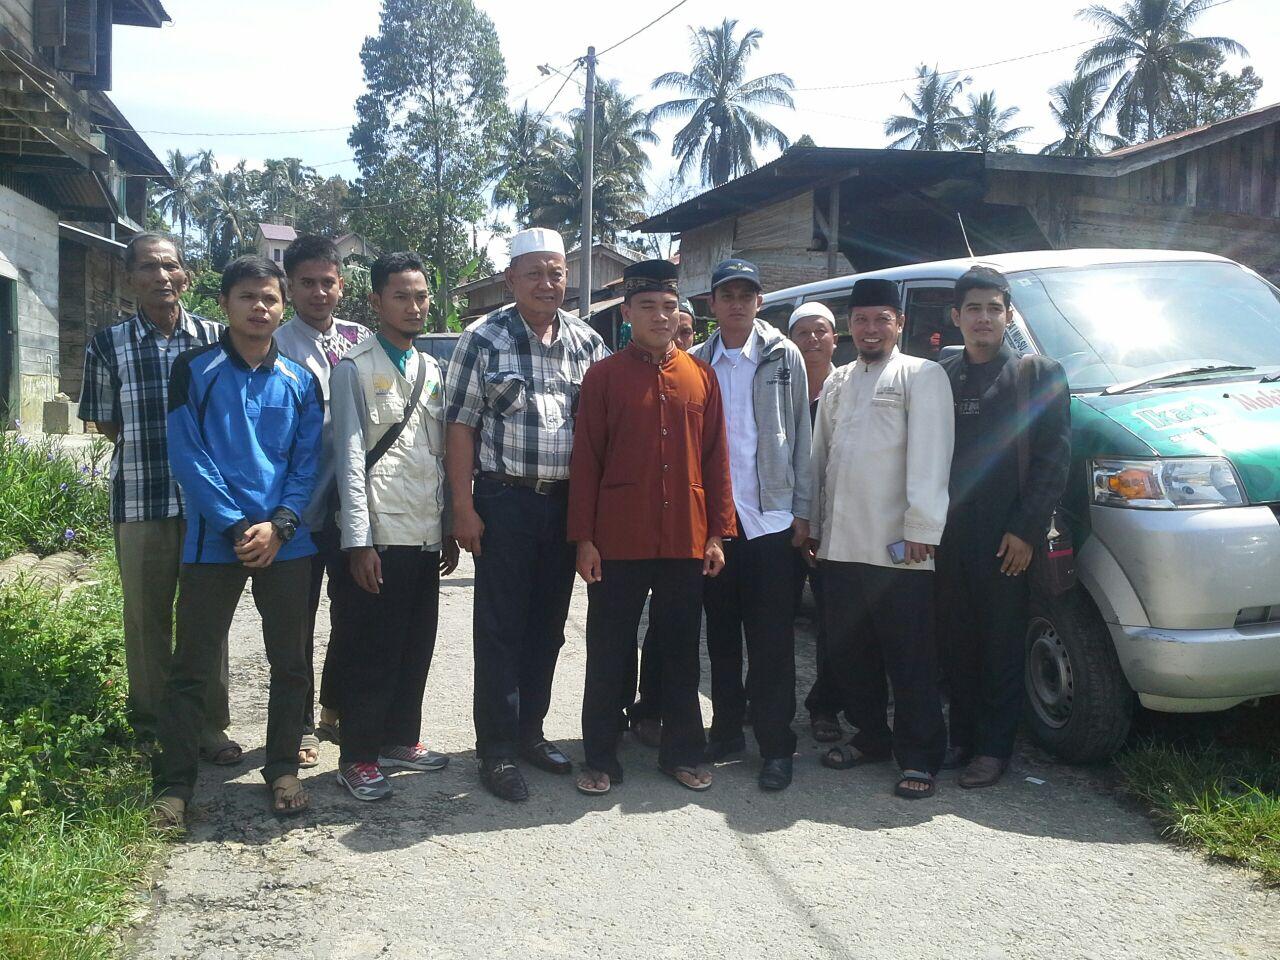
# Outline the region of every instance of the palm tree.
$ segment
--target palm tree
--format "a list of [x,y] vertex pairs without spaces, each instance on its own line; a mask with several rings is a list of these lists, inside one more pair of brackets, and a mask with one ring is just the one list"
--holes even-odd
[[183,254],[186,254],[188,223],[198,218],[199,210],[197,199],[203,180],[203,175],[198,167],[196,155],[184,155],[180,150],[169,150],[167,165],[172,186],[156,200],[156,209],[163,216],[167,217],[170,223],[179,226]]
[[[637,98],[624,96],[619,89],[618,80],[604,81],[596,87],[594,141],[596,162],[624,169],[642,178],[650,163],[644,145],[657,145],[659,139],[652,130],[649,115],[635,106]],[[584,110],[570,113],[570,120],[576,125],[584,119]]]
[[963,149],[981,152],[1009,153],[1017,152],[1016,141],[1030,131],[1032,127],[1024,126],[1011,128],[1006,125],[1020,112],[1018,107],[1002,109],[998,106],[995,91],[988,91],[979,96],[969,95],[969,114],[963,118],[961,142]]
[[548,124],[532,114],[526,100],[521,109],[512,116],[499,146],[497,159],[488,175],[495,183],[493,190],[493,204],[497,208],[510,207],[514,209],[517,221],[523,225],[528,223],[530,185],[540,164],[544,161],[549,150],[564,144],[564,138]]
[[1104,151],[1118,148],[1126,144],[1122,138],[1103,132],[1101,127],[1105,117],[1105,108],[1099,104],[1105,84],[1101,78],[1078,73],[1073,79],[1059,83],[1051,89],[1050,109],[1063,132],[1062,138],[1044,147],[1040,154],[1081,158],[1096,156]]
[[[628,225],[644,218],[643,205],[647,192],[644,178],[650,162],[644,146],[658,142],[645,112],[636,108],[636,98],[626,97],[620,91],[616,81],[603,81],[597,88],[594,125],[593,222],[587,244],[599,239],[615,242]],[[529,224],[554,228],[581,239],[582,156],[585,133],[585,109],[570,112],[571,137],[555,132],[545,138],[541,154],[527,185]]]
[[252,203],[253,198],[249,183],[250,177],[245,161],[241,160],[235,167],[224,173],[216,172],[208,178],[202,196],[204,211],[201,225],[209,245],[209,258],[215,269],[219,269],[243,249],[254,218]]
[[[544,157],[531,182],[529,190],[529,225],[551,228],[582,242],[581,213],[583,174],[582,166],[584,129],[580,120],[575,126],[571,140],[561,140]],[[597,161],[593,173],[593,213],[592,238],[615,243],[619,233],[644,216],[645,187],[642,176],[626,164],[610,164]]]
[[304,197],[316,176],[314,168],[305,165],[299,158],[291,157],[281,160],[264,160],[264,169],[259,178],[258,186],[266,202],[267,208],[264,212],[269,216],[295,220],[298,201]]
[[951,74],[943,74],[922,64],[917,69],[917,87],[915,96],[905,92],[902,98],[910,107],[910,115],[899,115],[889,118],[885,124],[885,135],[896,139],[891,141],[890,148],[907,148],[915,150],[942,150],[955,147],[963,141],[965,134],[964,116],[954,104],[955,99],[969,82],[969,78],[948,79]]
[[1127,0],[1119,13],[1097,3],[1078,12],[1078,16],[1103,29],[1105,36],[1081,55],[1076,70],[1113,86],[1104,106],[1104,112],[1116,114],[1120,135],[1132,140],[1145,119],[1148,140],[1156,137],[1158,114],[1172,104],[1175,80],[1192,76],[1195,66],[1216,55],[1248,55],[1246,49],[1235,40],[1224,37],[1193,37],[1190,32],[1191,23],[1210,6],[1215,5],[1215,0]]
[[660,104],[648,112],[651,123],[688,116],[690,121],[675,134],[672,155],[680,159],[678,173],[682,178],[697,164],[703,184],[716,186],[757,168],[752,147],[776,146],[785,151],[790,142],[783,132],[754,111],[759,107],[778,106],[794,109],[794,102],[789,92],[795,84],[787,74],[775,73],[745,81],[747,62],[763,35],[759,29],[751,29],[738,41],[733,36],[738,21],[725,18],[720,26],[692,30],[693,67],[689,73],[674,71],[663,74],[654,80],[651,88],[671,87],[688,96]]

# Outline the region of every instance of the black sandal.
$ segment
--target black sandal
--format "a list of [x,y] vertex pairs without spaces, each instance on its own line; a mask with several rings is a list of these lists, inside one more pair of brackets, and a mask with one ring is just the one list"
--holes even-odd
[[[934,796],[936,792],[936,782],[934,777],[926,773],[912,770],[904,770],[900,779],[894,789],[895,795],[907,799],[922,799]],[[906,783],[922,783],[927,785],[927,789],[920,790],[907,787]]]
[[871,763],[882,762],[888,759],[888,755],[871,754],[862,751],[850,743],[836,745],[825,752],[820,759],[821,764],[829,769],[844,770]]

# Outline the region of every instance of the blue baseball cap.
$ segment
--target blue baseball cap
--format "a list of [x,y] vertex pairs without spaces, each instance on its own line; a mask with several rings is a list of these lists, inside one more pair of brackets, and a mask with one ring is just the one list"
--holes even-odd
[[743,259],[732,258],[721,262],[713,271],[711,281],[712,290],[724,283],[735,280],[744,280],[750,283],[759,291],[763,291],[759,271],[755,264]]

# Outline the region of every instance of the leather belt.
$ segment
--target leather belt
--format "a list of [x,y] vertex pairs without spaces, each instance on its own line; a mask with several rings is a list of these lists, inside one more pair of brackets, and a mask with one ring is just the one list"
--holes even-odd
[[477,474],[479,478],[489,480],[510,486],[528,488],[542,495],[547,495],[567,493],[569,480],[552,480],[522,477],[493,472],[482,471]]

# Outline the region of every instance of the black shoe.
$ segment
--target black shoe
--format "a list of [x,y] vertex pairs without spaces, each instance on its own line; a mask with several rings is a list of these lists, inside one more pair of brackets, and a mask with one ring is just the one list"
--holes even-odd
[[501,799],[514,802],[520,802],[528,799],[528,787],[517,765],[507,759],[481,759],[478,763],[481,782],[492,794]]
[[950,746],[946,749],[942,765],[942,769],[947,770],[961,769],[967,766],[972,758],[973,754],[967,748],[961,747]]
[[533,743],[523,745],[520,750],[521,757],[540,769],[555,774],[567,774],[572,772],[573,767],[572,763],[556,744],[546,739]]
[[793,759],[789,758],[769,759],[764,761],[758,780],[759,788],[766,791],[782,791],[791,785],[793,777]]

